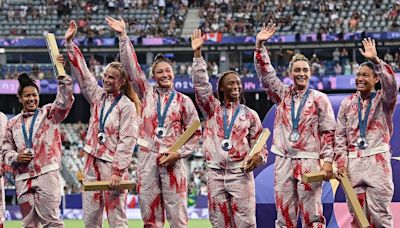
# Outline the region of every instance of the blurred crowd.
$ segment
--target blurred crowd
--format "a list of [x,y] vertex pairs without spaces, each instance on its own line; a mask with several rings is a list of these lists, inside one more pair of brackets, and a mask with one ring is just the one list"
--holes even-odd
[[[73,19],[77,22],[78,28],[78,36],[84,36],[91,38],[98,36],[109,36],[113,35],[106,25],[104,20],[106,16],[112,16],[123,15],[128,27],[127,30],[132,35],[146,37],[175,37],[180,36],[189,3],[185,0],[95,0],[85,1],[69,0],[63,1],[55,0],[21,1],[18,5],[17,1],[7,0],[2,0],[0,3],[0,14],[6,15],[6,19],[10,24],[10,35],[17,36],[40,35],[46,30],[61,35],[68,27],[69,20]],[[29,32],[31,28],[42,30],[39,34]],[[25,25],[23,26],[17,26],[12,23],[17,21]],[[31,23],[25,24],[32,21],[39,26],[31,26]]]
[[[49,30],[56,33],[65,31],[69,20],[74,18],[77,22],[79,34],[92,38],[96,36],[107,36],[112,35],[104,23],[104,17],[108,15],[115,16],[122,14],[127,23],[129,34],[141,37],[181,37],[183,26],[189,7],[199,8],[200,26],[204,32],[218,32],[233,36],[246,35],[254,35],[263,23],[274,21],[277,25],[277,31],[285,33],[300,33],[309,32],[325,34],[330,33],[338,33],[373,30],[377,32],[384,31],[397,31],[399,27],[400,0],[359,0],[355,1],[343,0],[320,0],[314,1],[306,0],[276,0],[272,1],[260,0],[241,1],[237,0],[91,0],[84,1],[70,0],[63,1],[57,0],[41,0],[35,1],[13,0],[0,0],[0,14],[4,15],[11,25],[15,22],[21,22],[23,26],[10,26],[10,35],[32,35],[29,29]],[[27,21],[40,21],[43,26],[30,27],[25,25]]]
[[[323,76],[327,75],[331,76],[336,75],[347,75],[352,76],[358,68],[359,63],[351,58],[346,48],[337,48],[332,52],[331,57],[321,57],[315,53],[308,57],[310,61],[311,65],[312,74],[316,76]],[[51,65],[41,66],[29,64],[26,70],[27,65],[21,64],[25,70],[20,70],[19,66],[9,65],[0,66],[0,79],[16,79],[19,72],[25,71],[29,73],[36,79],[50,79],[54,78],[52,66]],[[238,72],[241,77],[247,78],[256,77],[256,74],[253,62],[250,62],[239,64],[234,62],[230,64],[230,69]],[[177,62],[171,59],[176,78],[191,78],[192,62]],[[92,55],[88,59],[88,66],[98,80],[100,80],[107,64],[103,64]],[[387,52],[380,57],[386,62],[390,64],[395,72],[400,72],[400,51],[396,52]],[[288,65],[288,61],[283,60],[282,53],[278,51],[277,58],[272,59],[272,62],[276,70],[279,77],[288,77],[286,69]],[[207,61],[207,71],[209,76],[216,78],[221,74],[220,69],[219,62],[215,61]],[[142,70],[145,72],[148,79],[152,78],[152,71],[151,66],[145,65],[141,65]],[[118,59],[113,60],[118,61]]]
[[274,1],[258,0],[245,1],[231,0],[208,0],[202,5],[199,15],[203,22],[201,26],[204,32],[219,32],[229,35],[254,35],[259,27],[264,23],[274,21],[277,25],[277,31],[281,32],[300,33],[309,32],[325,34],[328,33],[337,33],[361,31],[370,29],[371,26],[376,31],[397,31],[398,25],[398,16],[400,12],[400,1],[390,0],[359,0],[355,1],[343,0],[319,0],[315,1],[293,0]]

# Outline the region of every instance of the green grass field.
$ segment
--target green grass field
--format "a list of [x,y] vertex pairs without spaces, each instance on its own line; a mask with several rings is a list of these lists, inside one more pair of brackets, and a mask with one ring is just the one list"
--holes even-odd
[[[189,228],[210,228],[212,227],[209,221],[207,220],[189,220]],[[66,228],[75,228],[84,227],[84,225],[83,220],[64,220],[64,224]],[[20,221],[6,221],[5,226],[7,228],[21,228],[22,226],[22,222]],[[129,223],[129,227],[143,227],[143,224],[141,220],[129,220],[128,225]],[[103,223],[103,227],[108,228],[108,224],[106,220],[105,219]],[[167,221],[165,227],[169,227],[168,223]]]

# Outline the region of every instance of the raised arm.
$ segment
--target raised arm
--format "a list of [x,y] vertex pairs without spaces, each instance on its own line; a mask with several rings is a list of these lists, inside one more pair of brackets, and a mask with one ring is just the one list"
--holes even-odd
[[366,38],[361,42],[363,43],[364,51],[360,48],[359,50],[362,55],[374,63],[374,68],[375,74],[379,77],[381,85],[381,89],[383,104],[384,102],[385,107],[394,112],[394,107],[396,103],[398,89],[396,80],[395,75],[390,65],[386,63],[378,57],[376,47],[375,40],[370,38]]
[[123,66],[130,82],[137,91],[141,99],[149,86],[150,86],[147,80],[144,72],[142,71],[137,59],[137,57],[133,46],[128,37],[124,20],[120,16],[119,20],[115,19],[111,17],[107,17],[106,21],[109,27],[114,31],[119,34],[120,59]]
[[201,53],[201,49],[203,45],[203,38],[201,34],[201,29],[196,29],[193,33],[191,37],[192,42],[191,43],[194,54],[192,70],[192,77],[195,93],[196,101],[200,109],[205,116],[210,117],[214,115],[217,99],[214,97],[211,83],[209,81],[209,77],[207,73],[207,65]]
[[269,24],[266,27],[264,23],[262,29],[258,34],[256,38],[256,43],[254,55],[254,63],[256,70],[256,72],[269,98],[275,103],[280,103],[284,93],[285,89],[288,87],[282,83],[280,79],[276,76],[276,72],[274,68],[271,63],[268,53],[266,49],[263,45],[263,42],[271,38],[275,31],[275,24]]
[[65,45],[67,49],[68,58],[71,63],[71,73],[73,78],[78,81],[78,83],[82,91],[82,93],[90,104],[94,103],[97,99],[98,101],[102,95],[102,88],[99,86],[97,81],[94,76],[90,71],[86,64],[84,57],[78,46],[74,44],[72,40],[77,30],[76,23],[71,20],[67,31],[65,34],[65,38],[66,42]]
[[50,109],[48,111],[50,117],[53,121],[53,122],[57,124],[62,122],[68,115],[70,111],[74,101],[73,90],[73,84],[72,80],[70,76],[59,76],[58,79],[58,86],[56,98],[54,102],[46,108]]
[[393,112],[397,101],[397,95],[398,89],[395,75],[390,65],[385,62],[381,60],[379,64],[374,64],[375,73],[379,76],[381,85],[381,89],[383,100],[384,105]]

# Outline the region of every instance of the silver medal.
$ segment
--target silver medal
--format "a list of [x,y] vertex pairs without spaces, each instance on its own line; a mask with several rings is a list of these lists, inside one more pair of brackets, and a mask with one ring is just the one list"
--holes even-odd
[[299,141],[300,137],[300,135],[298,131],[297,130],[293,130],[290,135],[289,138],[289,139],[291,142],[295,142]]
[[[33,156],[34,156],[34,152],[33,148],[26,148],[25,153],[29,154],[27,153],[29,153]],[[33,168],[34,165],[33,158],[28,164],[27,166],[29,169]]]
[[365,137],[360,137],[357,141],[357,145],[359,148],[360,149],[366,149],[368,147],[368,143]]
[[106,139],[105,134],[104,132],[101,132],[97,134],[98,138],[100,144],[104,144]]
[[232,144],[230,140],[228,139],[224,139],[221,143],[222,149],[226,151],[228,151],[232,148]]
[[157,127],[155,131],[157,137],[160,138],[164,138],[166,135],[166,128],[161,127]]

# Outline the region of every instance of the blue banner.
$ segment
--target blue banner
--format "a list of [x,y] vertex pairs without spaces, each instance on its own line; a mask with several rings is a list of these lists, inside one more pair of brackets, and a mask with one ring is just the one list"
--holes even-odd
[[[290,35],[275,35],[267,42],[274,43],[286,43],[318,41],[323,42],[330,42],[342,40],[347,41],[361,40],[363,33],[358,32],[344,33],[342,38],[337,34],[321,34],[321,40],[318,40],[318,36],[317,33],[303,34],[299,36],[300,40],[296,40],[296,36],[294,34]],[[224,44],[238,44],[255,43],[255,36],[223,36],[222,33],[207,33],[206,36],[206,44],[213,44],[217,43]],[[190,44],[189,38],[175,38],[171,37],[163,38],[145,38],[139,39],[139,37],[134,36],[130,36],[131,40],[135,45],[150,46],[167,45],[186,44]],[[46,47],[46,44],[43,38],[0,38],[0,47]],[[80,46],[94,46],[98,47],[107,46],[114,46],[118,45],[118,39],[114,37],[100,37],[94,38],[78,37],[73,40]],[[389,40],[400,39],[400,32],[375,32],[373,33],[365,33],[365,36],[380,40]],[[57,40],[58,45],[63,45],[64,41],[63,39]]]

